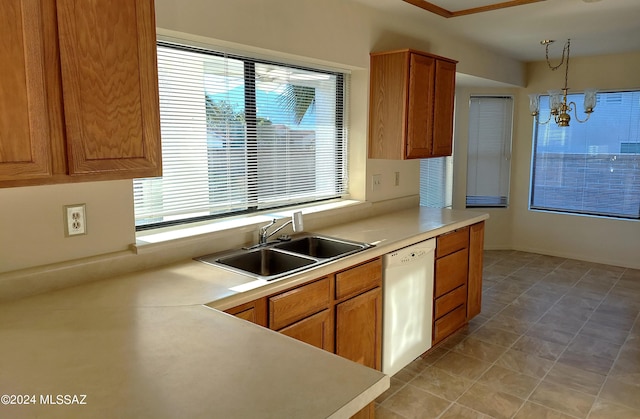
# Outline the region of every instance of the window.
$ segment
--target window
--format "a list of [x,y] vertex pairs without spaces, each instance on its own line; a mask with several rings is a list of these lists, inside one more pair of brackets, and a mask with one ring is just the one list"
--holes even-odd
[[[545,125],[534,123],[533,159],[531,182],[531,209],[636,219],[640,219],[640,91],[598,92],[596,109],[587,123],[578,123],[573,116],[569,127],[558,127],[553,121]],[[583,94],[570,94],[567,100],[577,104],[579,118],[582,107]],[[541,115],[549,115],[548,96],[541,96],[540,101]]]
[[444,157],[424,159],[420,160],[420,205],[425,207],[438,208],[452,207],[453,174],[453,160],[451,156]]
[[345,74],[282,64],[160,42],[158,46],[158,66],[163,172],[162,178],[134,179],[134,199],[136,227],[140,229],[249,212],[339,197],[346,193],[346,183]]
[[513,101],[512,97],[497,97],[471,96],[470,101],[467,173],[466,207],[507,207],[509,198],[512,129]]

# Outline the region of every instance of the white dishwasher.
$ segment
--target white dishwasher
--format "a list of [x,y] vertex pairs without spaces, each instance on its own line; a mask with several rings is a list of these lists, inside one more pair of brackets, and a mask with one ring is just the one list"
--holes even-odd
[[383,256],[383,333],[382,370],[384,374],[393,375],[430,348],[432,344],[432,331],[434,271],[434,256],[436,245],[435,239],[431,239],[398,250],[394,252]]

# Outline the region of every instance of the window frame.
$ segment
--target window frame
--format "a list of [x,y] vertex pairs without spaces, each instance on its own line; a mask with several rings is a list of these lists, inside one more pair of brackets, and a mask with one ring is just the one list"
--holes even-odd
[[[261,213],[275,211],[298,206],[324,202],[339,199],[344,199],[348,194],[348,105],[349,73],[346,69],[330,68],[309,63],[304,64],[260,56],[242,51],[227,52],[226,49],[211,45],[204,45],[181,40],[159,38],[156,43],[157,47],[165,47],[218,57],[239,60],[244,63],[245,73],[245,110],[250,113],[246,118],[248,123],[245,127],[245,144],[257,144],[257,121],[255,117],[256,99],[256,81],[255,68],[256,64],[277,66],[335,76],[336,80],[335,91],[335,152],[334,156],[335,195],[309,200],[270,206],[266,208],[258,208],[256,197],[247,201],[252,204],[246,209],[213,214],[195,216],[187,218],[138,224],[136,219],[135,228],[137,232],[196,223],[212,220],[230,218],[245,215],[257,215]],[[245,166],[248,172],[258,170],[249,161],[257,161],[257,147],[247,147],[249,154],[245,160]],[[251,180],[248,184],[249,194],[257,194],[257,186],[259,177],[255,172],[248,175]],[[252,99],[246,97],[253,94]],[[134,190],[136,185],[134,179]]]
[[[639,203],[638,214],[636,217],[626,216],[619,214],[590,211],[585,211],[573,210],[565,208],[553,208],[549,206],[534,205],[536,189],[535,185],[536,175],[536,158],[540,126],[545,124],[538,124],[536,117],[533,120],[531,159],[529,186],[528,211],[575,216],[581,216],[603,218],[630,221],[640,221],[640,201]],[[640,89],[606,89],[598,92],[597,101],[599,105],[603,99],[602,95],[622,93],[635,93],[640,94]],[[576,102],[578,117],[582,119],[586,116],[582,112],[582,98],[580,102],[568,97],[567,102]],[[581,123],[575,120],[575,116],[571,114],[572,120],[569,127],[559,128],[560,129],[571,129],[571,127]],[[608,154],[626,154],[621,151],[615,152],[608,153],[595,153],[595,155]],[[548,109],[542,109],[542,105],[540,112],[545,118],[548,114]],[[572,96],[581,95],[584,97],[584,92],[573,92],[568,95]],[[553,118],[551,118],[548,124],[555,124]],[[625,144],[640,144],[635,142],[628,142]],[[598,111],[598,105],[594,110],[595,115]],[[640,161],[640,154],[634,153],[628,153],[637,155]],[[540,97],[547,97],[550,95],[541,95]],[[583,123],[589,125],[589,121]]]

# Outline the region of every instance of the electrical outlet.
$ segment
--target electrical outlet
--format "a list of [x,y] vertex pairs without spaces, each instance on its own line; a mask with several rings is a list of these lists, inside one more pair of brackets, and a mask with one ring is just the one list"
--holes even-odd
[[73,205],[68,205],[64,206],[64,216],[65,236],[67,237],[87,234],[86,205],[84,204],[75,204]]
[[376,191],[380,190],[382,181],[381,179],[381,175],[379,174],[375,174],[373,175],[372,176],[372,191]]
[[395,174],[395,186],[399,186],[400,184],[400,172],[396,171]]

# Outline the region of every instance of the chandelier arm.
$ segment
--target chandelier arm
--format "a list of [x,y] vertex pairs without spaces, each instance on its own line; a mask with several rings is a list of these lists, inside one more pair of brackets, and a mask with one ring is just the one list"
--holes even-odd
[[583,123],[589,120],[591,113],[586,113],[587,117],[583,120],[581,120],[578,116],[577,111],[577,107],[575,103],[576,102],[571,102],[570,105],[573,105],[573,112],[576,119],[579,123]]
[[549,116],[545,122],[540,122],[539,118],[539,114],[537,114],[535,115],[536,121],[539,125],[544,125],[548,124],[551,120],[552,115],[550,112]]

